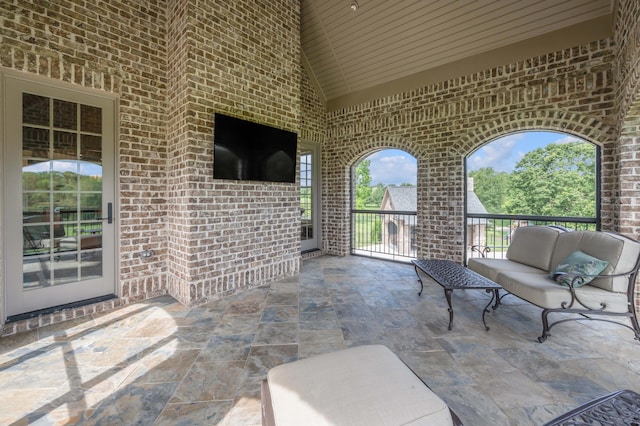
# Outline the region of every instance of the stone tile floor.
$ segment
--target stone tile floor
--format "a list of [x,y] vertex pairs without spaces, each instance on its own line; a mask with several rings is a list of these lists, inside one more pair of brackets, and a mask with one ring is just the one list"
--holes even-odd
[[127,306],[108,313],[51,326],[0,340],[0,424],[171,425],[260,425],[260,382],[270,367],[297,359],[360,344],[381,343],[392,349],[439,395],[457,412],[466,425],[538,425],[591,399],[621,388],[640,392],[640,344],[626,328],[600,322],[571,322],[557,326],[544,344],[535,341],[540,332],[540,310],[510,296],[497,311],[486,315],[491,331],[484,331],[480,315],[490,296],[481,291],[453,292],[453,302],[456,315],[452,332],[447,330],[448,317],[441,287],[426,283],[424,296],[418,297],[418,285],[412,266],[360,257],[322,257],[305,260],[300,275],[190,309],[167,296]]

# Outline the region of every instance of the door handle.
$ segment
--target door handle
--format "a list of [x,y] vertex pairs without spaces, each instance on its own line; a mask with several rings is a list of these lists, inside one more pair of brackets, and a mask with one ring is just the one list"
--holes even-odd
[[113,205],[110,201],[107,205],[107,217],[100,218],[100,220],[107,220],[108,225],[113,223]]

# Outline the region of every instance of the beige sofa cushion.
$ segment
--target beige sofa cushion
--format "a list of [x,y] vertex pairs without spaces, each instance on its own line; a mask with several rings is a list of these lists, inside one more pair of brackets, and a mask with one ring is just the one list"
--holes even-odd
[[452,425],[452,417],[446,404],[436,395],[389,349],[381,345],[368,345],[320,355],[271,368],[267,376],[275,423],[281,426],[320,425]]
[[[507,291],[514,294],[523,299],[540,307],[550,309],[562,308],[562,303],[570,304],[571,296],[567,288],[556,283],[545,274],[506,271],[498,274],[497,282]],[[612,292],[589,285],[576,289],[577,297],[590,309],[601,309],[601,302],[606,304],[605,311],[621,313],[627,312],[627,299],[626,294]],[[574,308],[584,309],[586,307],[575,303]]]
[[497,282],[498,273],[505,271],[510,271],[534,273],[546,274],[546,272],[534,267],[525,265],[508,259],[480,258],[472,258],[468,260],[468,268],[493,281]]
[[566,232],[557,228],[542,226],[525,226],[514,229],[512,241],[507,251],[506,257],[510,260],[540,269],[548,272],[550,269],[551,257],[559,235]]
[[[599,232],[587,231],[575,231],[561,234],[558,238],[551,262],[551,267],[554,271],[559,262],[575,251],[580,250],[591,256],[608,262],[609,265],[600,275],[627,273],[632,270],[640,253],[640,243],[618,234],[603,231]],[[627,293],[628,278],[623,276],[614,278],[596,278],[587,285],[604,289],[610,291]]]

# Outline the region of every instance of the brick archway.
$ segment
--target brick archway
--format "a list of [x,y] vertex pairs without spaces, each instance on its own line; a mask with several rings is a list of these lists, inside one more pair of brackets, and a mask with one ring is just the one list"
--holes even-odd
[[489,142],[508,134],[529,131],[552,131],[572,135],[597,145],[601,147],[600,211],[601,215],[601,225],[603,230],[616,230],[618,214],[617,203],[615,202],[618,184],[615,172],[617,166],[615,128],[599,120],[570,112],[554,110],[547,111],[527,111],[506,115],[492,122],[488,122],[468,133],[456,146],[459,154],[464,158],[475,150]]
[[484,124],[467,133],[454,147],[459,154],[465,156],[488,142],[496,139],[507,134],[525,131],[538,130],[555,131],[573,135],[611,150],[615,140],[615,129],[601,121],[575,113],[554,110],[552,111],[534,111],[520,112],[502,116],[495,120]]
[[[325,251],[331,254],[343,256],[350,253],[350,237],[351,185],[351,168],[369,155],[380,150],[391,149],[401,150],[411,155],[416,159],[418,166],[418,186],[420,186],[420,174],[421,164],[425,164],[426,154],[420,150],[418,144],[402,137],[383,135],[379,135],[358,143],[342,146],[338,155],[334,155],[330,158],[323,157],[323,186],[333,188],[330,197],[334,208],[328,210],[323,208],[323,234]],[[323,205],[326,206],[329,195],[323,193]],[[327,173],[327,169],[331,169],[332,173]],[[325,162],[331,162],[330,166]]]

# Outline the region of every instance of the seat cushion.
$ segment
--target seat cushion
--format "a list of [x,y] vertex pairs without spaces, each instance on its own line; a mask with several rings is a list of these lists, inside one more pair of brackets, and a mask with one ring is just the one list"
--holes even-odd
[[381,345],[368,345],[320,355],[275,367],[268,372],[267,380],[275,424],[281,426],[320,425],[452,425],[452,419],[448,406],[436,395],[389,349]]
[[[521,298],[542,308],[553,309],[562,308],[562,303],[570,304],[571,300],[571,295],[567,287],[561,286],[552,280],[545,274],[536,274],[521,272],[506,271],[499,274],[496,282],[502,286],[505,290]],[[627,299],[626,294],[611,292],[588,284],[575,290],[577,297],[588,307],[592,309],[600,309],[603,302],[606,306],[604,311],[622,313],[627,312]],[[574,308],[585,309],[579,304],[574,304]]]
[[511,271],[546,274],[546,272],[534,267],[525,265],[517,262],[506,259],[480,258],[472,258],[468,260],[468,268],[473,271],[497,283],[497,277],[500,272],[505,271]]

